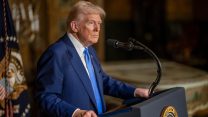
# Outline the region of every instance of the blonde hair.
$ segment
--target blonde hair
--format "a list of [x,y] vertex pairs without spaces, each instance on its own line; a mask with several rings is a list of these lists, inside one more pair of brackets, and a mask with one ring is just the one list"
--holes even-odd
[[106,13],[105,12],[100,6],[90,3],[92,2],[84,1],[80,1],[76,3],[71,9],[67,18],[67,22],[66,20],[67,26],[69,25],[71,21],[75,20],[79,20],[81,14],[82,15],[95,14],[99,14],[102,19],[104,18]]

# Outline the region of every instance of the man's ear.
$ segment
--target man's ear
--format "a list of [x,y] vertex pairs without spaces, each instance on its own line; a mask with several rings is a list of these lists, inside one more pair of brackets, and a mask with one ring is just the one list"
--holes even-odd
[[73,31],[74,32],[78,32],[79,27],[77,22],[76,21],[72,21],[70,24],[72,32]]

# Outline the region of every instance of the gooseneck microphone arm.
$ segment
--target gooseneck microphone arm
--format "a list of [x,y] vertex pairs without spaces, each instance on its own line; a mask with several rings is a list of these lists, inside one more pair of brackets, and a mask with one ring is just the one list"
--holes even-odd
[[[134,40],[136,39],[130,38],[128,43],[126,43],[120,42],[116,40],[110,39],[107,40],[108,45],[110,45],[114,47],[115,48],[122,48],[126,49],[130,51],[134,49],[138,50],[142,50],[152,57],[156,63],[157,65],[157,76],[154,82],[153,81],[149,88],[149,96],[151,97],[153,94],[155,89],[159,83],[161,79],[162,73],[162,69],[160,61],[154,52],[147,47],[143,44],[138,41]],[[134,45],[134,43],[136,44],[138,45]]]
[[[154,80],[150,86],[149,91],[149,96],[152,96],[154,92],[155,89],[159,83],[161,79],[162,74],[162,70],[161,63],[159,59],[154,52],[143,44],[138,41],[134,40],[136,39],[130,38],[129,41],[133,43],[135,43],[139,45],[139,47],[142,47],[143,48],[143,52],[144,51],[152,57],[156,63],[157,67],[157,76],[155,80],[155,82]],[[138,49],[140,48],[136,48],[134,49]]]

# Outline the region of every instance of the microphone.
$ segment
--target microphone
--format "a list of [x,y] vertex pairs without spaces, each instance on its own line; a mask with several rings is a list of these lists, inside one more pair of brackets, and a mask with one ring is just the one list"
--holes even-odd
[[[155,80],[155,82],[154,80],[150,86],[149,91],[149,96],[153,96],[154,91],[158,84],[159,84],[162,74],[162,69],[161,64],[159,59],[153,51],[143,44],[138,41],[134,40],[136,39],[130,38],[129,37],[129,41],[126,43],[120,42],[114,39],[109,39],[107,40],[107,44],[114,47],[115,48],[122,48],[126,49],[130,51],[134,49],[138,50],[142,50],[152,57],[155,62],[156,62],[157,68],[157,76]],[[135,43],[136,45],[133,44]]]
[[143,48],[139,46],[136,46],[130,41],[126,43],[118,41],[114,39],[108,39],[107,42],[107,44],[114,47],[115,48],[122,48],[126,49],[130,51],[134,49],[144,50],[143,49]]

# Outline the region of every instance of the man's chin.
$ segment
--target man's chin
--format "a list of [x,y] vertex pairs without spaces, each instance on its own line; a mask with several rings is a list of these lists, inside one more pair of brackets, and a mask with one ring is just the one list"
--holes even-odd
[[97,38],[94,38],[90,41],[94,44],[98,42],[98,38],[96,37]]

